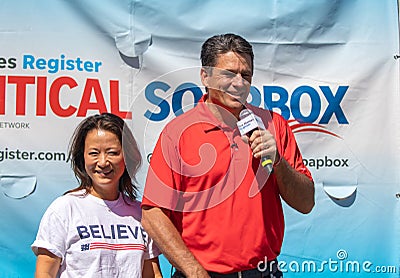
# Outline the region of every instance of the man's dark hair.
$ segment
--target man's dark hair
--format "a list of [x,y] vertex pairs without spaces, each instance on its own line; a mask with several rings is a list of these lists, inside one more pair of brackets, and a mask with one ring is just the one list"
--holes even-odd
[[203,67],[215,67],[217,61],[218,55],[227,53],[231,51],[240,54],[248,54],[251,58],[251,67],[252,73],[254,66],[254,55],[251,44],[246,40],[240,36],[232,33],[216,35],[208,39],[203,43],[201,51],[201,61]]

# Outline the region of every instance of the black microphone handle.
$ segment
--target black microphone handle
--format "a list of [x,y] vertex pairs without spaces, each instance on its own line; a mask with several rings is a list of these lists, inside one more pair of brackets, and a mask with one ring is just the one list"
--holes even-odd
[[269,174],[271,174],[273,171],[273,161],[268,157],[262,157],[261,160],[261,164],[268,173]]

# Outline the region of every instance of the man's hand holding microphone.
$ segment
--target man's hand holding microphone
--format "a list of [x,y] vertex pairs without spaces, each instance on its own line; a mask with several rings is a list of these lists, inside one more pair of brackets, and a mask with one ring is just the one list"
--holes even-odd
[[281,158],[277,149],[276,142],[274,137],[269,130],[266,129],[264,124],[261,119],[261,118],[254,114],[251,110],[247,109],[243,109],[240,113],[239,117],[240,119],[237,124],[241,135],[243,140],[248,143],[253,152],[253,156],[260,159],[261,164],[268,173],[271,174],[273,170],[273,166],[279,163]]

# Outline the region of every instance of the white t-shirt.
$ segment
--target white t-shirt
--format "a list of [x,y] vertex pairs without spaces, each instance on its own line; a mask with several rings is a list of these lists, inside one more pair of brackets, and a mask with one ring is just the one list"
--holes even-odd
[[143,261],[159,256],[160,252],[144,230],[141,224],[141,210],[139,201],[132,201],[120,194],[119,198],[114,201],[106,201],[89,194],[83,196],[81,191],[59,197],[47,209],[41,221],[36,239],[31,247],[36,256],[39,247],[44,248],[62,259],[59,273],[61,278],[70,277],[142,277]]

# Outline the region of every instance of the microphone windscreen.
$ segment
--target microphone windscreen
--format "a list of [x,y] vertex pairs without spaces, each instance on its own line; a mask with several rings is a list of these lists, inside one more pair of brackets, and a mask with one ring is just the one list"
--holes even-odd
[[248,116],[253,112],[248,109],[244,109],[240,112],[239,117],[241,119],[243,119]]

